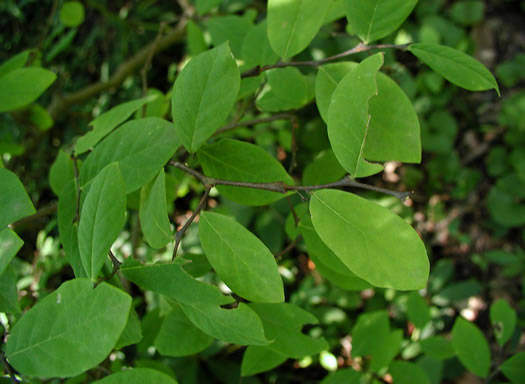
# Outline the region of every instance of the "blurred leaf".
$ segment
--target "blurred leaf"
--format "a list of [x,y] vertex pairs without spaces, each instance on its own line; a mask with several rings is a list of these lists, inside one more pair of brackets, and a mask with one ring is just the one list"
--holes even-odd
[[49,183],[51,188],[56,196],[60,196],[62,192],[65,188],[75,177],[74,172],[74,165],[73,161],[69,155],[64,150],[60,149],[50,169],[49,174]]
[[245,64],[244,64],[246,68],[251,68],[256,66],[273,65],[278,61],[279,57],[272,49],[268,40],[267,25],[266,19],[250,29],[244,38],[241,53],[241,57]]
[[0,230],[0,276],[1,276],[20,249],[24,243],[22,239],[12,230],[8,228],[4,228],[6,229]]
[[435,359],[440,360],[445,360],[454,357],[456,353],[452,344],[451,341],[440,336],[433,336],[428,338],[427,338],[420,341],[421,348],[425,354]]
[[461,300],[465,300],[473,296],[477,295],[481,292],[481,288],[480,284],[477,280],[473,279],[469,279],[469,280],[452,283],[446,286],[437,294],[432,297],[432,301],[434,304],[444,306]]
[[381,352],[390,335],[390,329],[388,313],[385,311],[376,311],[361,314],[358,318],[356,323],[351,332],[352,340],[352,354],[355,356],[360,356],[364,357],[371,354],[373,360],[375,355]]
[[496,338],[499,345],[502,346],[512,337],[517,323],[517,317],[516,313],[505,300],[500,299],[493,302],[490,308],[490,320],[495,332]]
[[338,384],[342,383],[349,384],[360,384],[362,375],[360,372],[356,371],[351,368],[346,368],[338,371],[325,377],[321,383],[322,384]]
[[425,301],[417,291],[415,291],[408,295],[407,310],[408,319],[414,324],[417,329],[423,329],[426,324],[431,320],[429,307]]
[[9,72],[0,78],[0,112],[4,112],[21,108],[33,102],[57,79],[54,73],[42,68],[34,67],[27,68],[20,68]]
[[9,224],[13,223],[18,220],[31,215],[35,213],[36,211],[20,179],[12,172],[4,168],[0,168],[0,212],[2,213],[0,217],[0,230],[4,229]]
[[522,382],[525,375],[525,352],[519,352],[513,356],[508,359],[501,365],[500,369],[507,378],[514,384],[518,384]]
[[523,54],[518,54],[511,59],[507,60],[502,63],[498,64],[495,71],[496,75],[500,81],[505,87],[510,88],[518,84],[520,80],[525,79],[525,71],[522,69],[525,68],[525,53],[521,53]]
[[452,344],[457,355],[462,364],[475,374],[482,377],[487,377],[490,368],[491,356],[489,346],[483,334],[478,327],[471,323],[461,317],[457,317],[452,332]]
[[242,16],[234,15],[228,15],[222,16],[211,17],[206,20],[206,25],[211,37],[213,45],[216,47],[228,41],[231,51],[236,58],[241,58],[241,52],[244,40],[249,31],[252,27],[252,23]]
[[450,9],[450,13],[453,20],[461,24],[466,25],[470,25],[475,24],[479,22],[483,19],[485,6],[482,1],[472,0],[456,1]]
[[510,174],[498,180],[492,187],[489,192],[487,200],[487,207],[492,218],[499,224],[509,227],[517,227],[525,224],[525,181],[523,181],[515,174]]
[[25,50],[11,57],[0,64],[0,78],[12,71],[24,67],[29,59],[30,55],[34,52],[31,50]]
[[62,6],[60,13],[60,19],[63,24],[68,27],[76,27],[82,24],[84,20],[85,14],[84,7],[82,3],[77,1],[66,1]]
[[18,302],[17,281],[17,273],[15,269],[12,265],[8,265],[0,276],[0,312],[5,313],[17,314],[21,312],[20,307]]
[[249,345],[246,349],[243,356],[241,370],[241,376],[251,376],[259,373],[268,371],[272,369],[286,361],[287,357],[267,347],[261,346],[253,346]]
[[410,384],[414,383],[423,384],[430,384],[429,378],[423,369],[417,365],[413,363],[401,361],[395,361],[390,365],[389,371],[393,379],[396,384]]
[[199,14],[199,15],[203,15],[221,4],[221,0],[196,0],[195,5],[196,9]]
[[154,384],[177,384],[177,381],[164,373],[157,370],[146,368],[134,368],[132,369],[128,369],[120,372],[114,373],[100,380],[95,381],[91,384]]

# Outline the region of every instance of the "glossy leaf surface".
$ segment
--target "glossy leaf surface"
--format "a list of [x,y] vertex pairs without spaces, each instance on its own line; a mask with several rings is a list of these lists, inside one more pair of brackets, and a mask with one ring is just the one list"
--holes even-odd
[[462,364],[475,374],[482,377],[486,377],[489,372],[491,361],[491,355],[489,346],[483,334],[478,327],[461,317],[457,317],[452,332],[452,343],[458,357]]
[[56,79],[56,75],[52,72],[42,68],[34,67],[26,67],[17,69],[9,72],[0,79],[0,112],[14,110],[25,106],[35,101]]
[[35,213],[36,211],[20,179],[12,172],[4,168],[0,168],[0,230],[1,230],[8,225],[22,218],[26,217]]
[[176,130],[176,134],[186,149],[192,153],[196,152],[206,141],[224,122],[230,113],[236,100],[240,87],[240,73],[227,42],[211,50],[205,52],[193,58],[186,66],[176,80],[173,88],[172,101],[172,115]]
[[146,368],[136,368],[132,369],[128,369],[120,372],[114,373],[100,380],[95,381],[91,384],[177,384],[176,380],[164,373],[154,369]]
[[124,292],[106,283],[102,283],[95,288],[89,279],[74,279],[64,283],[55,291],[44,298],[21,317],[12,330],[7,344],[6,355],[11,365],[23,374],[45,378],[75,376],[98,365],[108,356],[126,325],[131,304],[131,297]]

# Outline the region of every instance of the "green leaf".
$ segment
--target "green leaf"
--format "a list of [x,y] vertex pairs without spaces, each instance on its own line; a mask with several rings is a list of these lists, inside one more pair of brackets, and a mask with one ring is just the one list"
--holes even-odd
[[252,68],[256,66],[273,65],[278,61],[279,57],[272,49],[268,40],[267,27],[267,22],[265,20],[251,28],[244,39],[241,51],[241,57],[244,61],[244,66],[247,68]]
[[139,343],[142,339],[142,331],[141,324],[135,309],[131,307],[126,325],[121,335],[114,348],[116,349],[120,349],[127,346]]
[[0,276],[1,276],[20,249],[24,243],[13,230],[6,228],[0,231]]
[[244,352],[241,367],[241,376],[251,376],[259,373],[268,371],[278,366],[287,360],[287,357],[280,354],[265,346],[248,346]]
[[318,320],[310,313],[295,305],[287,303],[274,304],[252,303],[248,305],[259,315],[263,322],[265,334],[270,340],[275,340],[266,347],[275,352],[290,358],[302,358],[302,357],[316,354],[329,348],[325,338],[316,338],[306,335],[301,332],[302,327],[306,324],[317,324]]
[[477,326],[459,316],[455,322],[452,332],[452,344],[457,355],[462,364],[473,373],[481,377],[487,377],[490,368],[491,356],[489,346],[483,334]]
[[51,188],[53,192],[56,196],[60,196],[65,187],[74,179],[74,165],[73,161],[69,155],[64,150],[60,149],[57,156],[50,169],[49,176],[49,183]]
[[332,4],[332,0],[321,1],[313,0],[269,0],[267,5],[268,37],[273,50],[282,58],[289,58],[304,50],[316,36],[322,25],[328,10]]
[[31,215],[35,213],[36,211],[22,183],[14,173],[4,168],[0,168],[0,231],[8,225],[18,220]]
[[384,340],[383,348],[374,351],[372,361],[371,359],[370,371],[378,373],[385,370],[389,366],[392,361],[400,352],[403,339],[403,330],[397,329],[389,333],[388,338]]
[[228,41],[232,54],[237,58],[241,56],[241,51],[245,37],[250,29],[252,28],[252,24],[246,17],[235,15],[228,15],[224,16],[218,16],[209,18],[206,22],[206,25],[211,36],[212,42],[216,47]]
[[86,152],[94,147],[99,142],[116,128],[128,119],[133,113],[141,108],[146,104],[155,100],[159,96],[151,95],[150,96],[124,103],[110,109],[99,116],[89,124],[93,129],[85,134],[76,141],[75,150],[76,156]]
[[34,67],[27,67],[14,70],[9,72],[0,79],[0,112],[4,112],[17,109],[25,106],[33,102],[57,79],[54,73],[42,68]]
[[216,7],[219,6],[222,0],[196,0],[195,6],[197,11],[199,15],[203,15],[211,10]]
[[283,283],[278,271],[277,264],[273,255],[259,239],[244,227],[232,218],[211,212],[202,213],[199,223],[199,235],[203,249],[209,261],[221,279],[238,295],[250,301],[272,303],[284,302]]
[[320,153],[319,153],[313,161],[305,167],[303,174],[303,185],[314,185],[335,182],[339,180],[346,175],[346,171],[341,167],[332,150],[329,149]]
[[369,100],[378,93],[376,82],[376,75],[383,62],[383,53],[378,53],[366,59],[350,72],[340,81],[332,95],[328,112],[328,134],[333,151],[343,168],[349,172],[353,178],[369,176],[379,172],[383,169],[382,165],[369,163],[364,158],[364,150],[370,125]]
[[458,1],[454,3],[450,9],[450,14],[452,19],[457,22],[464,25],[470,25],[475,24],[479,22],[483,19],[485,6],[482,1],[470,0],[464,1]]
[[499,345],[502,346],[512,337],[517,323],[517,317],[516,313],[505,300],[499,299],[492,304],[490,308],[490,320],[495,332],[496,338]]
[[54,122],[51,116],[44,107],[39,104],[32,104],[27,107],[25,111],[27,118],[35,127],[44,132],[49,130],[53,126]]
[[355,356],[363,356],[371,355],[373,360],[375,354],[381,351],[384,347],[385,342],[389,337],[390,333],[390,329],[388,313],[385,311],[377,311],[373,312],[365,313],[359,316],[356,323],[351,332],[352,338],[352,354]]
[[[198,158],[206,175],[224,180],[263,183],[278,182],[283,182],[287,184],[293,184],[293,180],[278,161],[259,146],[248,143],[230,139],[224,139],[216,143],[204,146],[198,153]],[[264,191],[248,188],[225,186],[218,186],[219,190],[223,196],[240,204],[247,205],[267,205],[285,197],[287,195],[276,192]]]
[[177,357],[182,356],[190,356],[201,352],[210,346],[214,339],[209,336],[195,326],[187,317],[179,306],[174,306],[172,311],[169,312],[163,321],[155,340],[154,344],[161,355]]
[[0,313],[20,313],[20,309],[18,301],[17,284],[18,277],[15,269],[12,265],[8,265],[4,272],[0,276]]
[[409,320],[414,324],[417,329],[423,329],[426,324],[431,320],[429,307],[425,301],[417,291],[413,291],[408,297],[407,306],[407,315]]
[[402,361],[396,361],[391,364],[389,369],[389,373],[391,374],[393,379],[396,384],[410,384],[414,383],[423,384],[430,384],[430,381],[427,375],[423,369],[417,365],[413,363]]
[[525,376],[525,352],[519,352],[508,359],[501,365],[500,369],[503,374],[514,384],[518,384],[522,383]]
[[30,56],[33,51],[31,50],[26,50],[21,52],[16,55],[11,57],[5,61],[0,65],[0,78],[4,76],[8,73],[14,70],[24,67],[29,59]]
[[378,287],[387,287],[402,290],[420,289],[425,287],[429,273],[429,264],[424,245],[420,238],[413,228],[397,215],[377,204],[346,192],[335,190],[323,190],[313,193],[310,202],[310,210],[314,227],[316,231],[324,242],[347,267],[359,277]]
[[94,281],[104,264],[111,246],[118,236],[123,227],[125,221],[126,203],[125,185],[117,163],[112,163],[102,170],[94,180],[83,204],[78,231],[78,243],[82,265],[90,278]]
[[479,91],[493,89],[500,95],[498,84],[492,74],[479,62],[470,56],[460,51],[450,47],[434,44],[428,44],[421,43],[409,45],[409,50],[418,58],[449,81],[454,84],[465,89],[473,91]]
[[344,0],[344,6],[349,26],[363,41],[367,44],[387,36],[399,28],[413,10],[419,0],[370,0],[366,1],[356,0]]
[[145,239],[152,248],[159,249],[165,246],[172,238],[170,223],[167,210],[165,176],[164,169],[161,169],[158,175],[149,183],[144,186],[141,191],[140,207],[139,214],[141,226]]
[[190,20],[187,25],[187,39],[186,41],[187,49],[192,56],[197,55],[207,50],[208,46],[204,38],[203,32],[199,26],[194,22]]
[[166,164],[180,145],[175,133],[174,126],[165,120],[157,118],[146,118],[130,121],[123,125],[105,139],[89,154],[80,171],[80,185],[84,189],[100,171],[112,162],[118,162],[120,170],[124,179],[126,195],[133,192],[141,187],[154,178],[162,167]]
[[172,113],[177,135],[184,146],[191,153],[195,153],[224,122],[235,104],[240,87],[240,73],[227,42],[213,49],[192,58],[177,78],[173,87],[172,102]]
[[348,384],[360,384],[362,375],[361,373],[351,368],[345,368],[338,371],[326,377],[320,384],[339,384],[343,383]]
[[126,325],[131,304],[131,297],[124,292],[106,283],[102,283],[95,288],[89,279],[74,279],[64,283],[55,291],[44,298],[22,316],[12,329],[7,343],[6,356],[12,366],[24,375],[35,376],[43,378],[76,376],[100,364],[110,353]]
[[452,344],[451,341],[440,336],[433,336],[426,339],[420,341],[420,345],[424,353],[429,356],[435,359],[440,360],[445,360],[454,357],[456,353]]
[[60,19],[63,24],[68,27],[77,27],[83,23],[85,16],[84,6],[81,2],[75,1],[66,1],[62,6],[60,13]]
[[487,205],[490,215],[497,223],[507,227],[518,227],[525,224],[525,184],[516,173],[512,173],[498,179],[496,183],[490,189],[487,200]]
[[177,384],[177,381],[166,374],[157,370],[148,368],[136,368],[132,369],[127,369],[123,371],[112,374],[100,380],[91,383],[93,384]]
[[121,267],[121,272],[125,277],[141,287],[176,299],[179,303],[184,313],[195,326],[209,335],[230,343],[244,345],[264,345],[270,343],[265,337],[261,321],[257,316],[246,304],[242,303],[235,309],[225,309],[221,306],[231,304],[235,301],[232,297],[224,296],[216,287],[194,279],[183,270],[181,263],[167,264],[159,264],[143,266],[128,259]]

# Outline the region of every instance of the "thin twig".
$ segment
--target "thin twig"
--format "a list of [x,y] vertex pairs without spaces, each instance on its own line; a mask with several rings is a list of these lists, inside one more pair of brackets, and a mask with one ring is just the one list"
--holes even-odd
[[289,120],[294,116],[288,113],[282,113],[278,114],[264,118],[262,118],[232,123],[227,125],[217,130],[214,134],[214,136],[233,130],[237,128],[242,127],[254,126],[260,124],[281,120]]
[[297,129],[299,128],[299,124],[298,119],[295,115],[292,115],[291,120],[292,127],[291,150],[291,161],[289,166],[288,173],[292,174],[292,173],[297,165],[297,149],[298,151],[297,144]]
[[293,242],[292,242],[285,248],[274,256],[276,257],[274,258],[278,259],[285,255],[295,248],[299,242],[300,236],[297,236],[294,240]]
[[102,279],[95,284],[95,287],[99,285],[100,283],[104,282],[109,281],[115,276],[119,269],[122,263],[118,260],[112,252],[113,251],[109,250],[108,255],[112,262],[113,268],[111,274],[107,277]]
[[199,204],[191,216],[186,222],[182,228],[176,233],[175,240],[176,240],[173,252],[172,261],[175,259],[179,245],[186,231],[195,219],[198,214],[206,207],[209,195],[212,185],[205,185],[205,192],[200,201]]
[[[142,89],[143,97],[146,97],[148,92],[148,86],[147,73],[150,67],[151,67],[151,63],[159,42],[163,34],[167,24],[163,21],[160,25],[159,30],[155,39],[150,49],[149,54],[145,63],[141,71]],[[145,118],[147,109],[147,104],[144,104],[142,108],[142,114]]]
[[295,210],[295,208],[292,204],[289,196],[286,196],[286,200],[288,204],[294,220],[295,226],[296,227],[298,227],[300,220]]
[[199,172],[179,162],[174,161],[170,161],[169,164],[186,172],[197,178],[202,183],[207,186],[215,186],[220,185],[263,190],[281,193],[286,193],[292,191],[303,191],[308,192],[323,189],[348,187],[369,190],[386,194],[393,196],[403,201],[410,196],[413,192],[405,192],[395,191],[355,181],[347,176],[336,182],[324,184],[304,186],[289,185],[281,181],[266,183],[262,183],[238,181],[224,180],[206,176]]
[[0,351],[0,358],[4,367],[5,370],[9,376],[12,383],[15,384],[16,384],[20,382],[16,379],[15,374],[12,368],[9,363],[8,363],[4,354],[4,352]]
[[319,60],[302,61],[292,62],[281,62],[273,65],[259,66],[253,68],[246,71],[241,74],[241,78],[254,77],[259,75],[265,71],[277,68],[294,67],[308,66],[313,67],[317,67],[323,64],[353,55],[359,53],[375,49],[386,49],[390,48],[395,49],[406,50],[409,44],[398,45],[394,44],[365,45],[361,43],[356,46],[348,50],[332,56]]

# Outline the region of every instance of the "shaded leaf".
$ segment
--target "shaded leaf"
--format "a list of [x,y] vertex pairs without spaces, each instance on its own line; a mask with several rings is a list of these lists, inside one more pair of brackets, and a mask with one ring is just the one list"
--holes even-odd
[[440,360],[445,360],[454,357],[456,353],[452,344],[451,341],[440,336],[433,336],[426,339],[421,340],[420,345],[425,354],[435,359]]
[[177,384],[177,381],[172,378],[168,375],[160,371],[148,368],[135,368],[133,369],[128,369],[120,372],[114,373],[100,380],[95,381],[91,384]]
[[422,329],[431,319],[430,314],[430,309],[425,301],[417,291],[413,291],[408,297],[407,306],[407,311],[408,319],[414,324],[416,328]]
[[6,228],[0,231],[0,276],[1,276],[20,249],[24,243],[12,229]]
[[386,311],[376,311],[374,312],[364,313],[359,316],[356,323],[351,332],[352,338],[352,352],[354,356],[363,356],[371,355],[373,360],[376,353],[380,352],[384,348],[385,340],[389,339],[390,329],[388,314]]
[[525,376],[525,352],[519,352],[508,359],[501,365],[500,370],[513,384],[517,384],[522,383]]
[[490,321],[495,331],[495,335],[499,345],[502,346],[512,337],[517,323],[517,317],[516,313],[505,300],[499,299],[492,304],[490,308]]
[[472,372],[477,375],[483,377],[487,377],[490,368],[491,356],[489,346],[483,334],[477,326],[459,316],[455,322],[452,332],[452,344],[457,355],[462,364]]
[[258,65],[261,66],[274,64],[278,61],[279,57],[272,49],[268,40],[267,27],[267,22],[265,20],[251,28],[244,39],[241,51],[241,56],[244,62],[244,66],[247,68],[252,68]]
[[268,371],[278,366],[287,360],[288,358],[277,352],[276,352],[268,347],[262,346],[248,346],[243,355],[241,370],[241,376],[251,376],[259,373]]
[[74,166],[73,161],[69,155],[65,151],[61,149],[58,154],[50,169],[49,176],[49,184],[55,195],[59,196],[67,185],[74,179]]
[[18,301],[17,282],[17,273],[15,269],[12,265],[8,265],[4,272],[0,276],[0,312],[5,313],[20,313],[20,309]]
[[13,70],[9,72],[0,78],[0,112],[14,110],[25,106],[33,102],[57,79],[54,73],[42,68],[36,67],[27,67]]
[[126,325],[121,335],[114,348],[116,349],[120,349],[127,346],[139,343],[142,339],[142,329],[141,324],[135,309],[131,307]]
[[361,373],[351,368],[345,368],[338,371],[326,377],[320,384],[338,384],[342,383],[349,384],[360,384],[362,375]]
[[0,168],[0,230],[1,230],[8,225],[18,220],[28,216],[34,214],[36,211],[20,179],[12,172],[4,168]]
[[218,46],[228,41],[232,54],[237,58],[241,58],[241,51],[245,38],[252,27],[252,23],[245,17],[237,15],[227,15],[223,16],[214,16],[206,20],[206,25],[214,46]]
[[414,383],[423,384],[430,384],[430,381],[427,375],[423,369],[417,365],[413,363],[402,361],[395,361],[390,365],[389,371],[393,379],[396,384],[410,384]]

